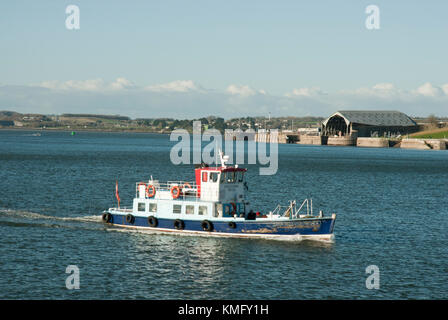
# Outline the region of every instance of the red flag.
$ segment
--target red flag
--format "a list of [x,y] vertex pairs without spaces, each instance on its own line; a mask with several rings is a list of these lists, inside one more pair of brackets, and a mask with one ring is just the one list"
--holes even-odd
[[118,181],[116,181],[116,188],[115,193],[118,203],[118,208],[120,208],[120,199],[118,189]]

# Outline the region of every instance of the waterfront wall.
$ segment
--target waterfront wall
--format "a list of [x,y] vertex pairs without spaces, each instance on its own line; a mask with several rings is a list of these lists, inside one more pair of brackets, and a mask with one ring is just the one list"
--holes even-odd
[[[277,143],[287,143],[302,144],[317,145],[321,145],[326,144],[327,138],[323,136],[309,135],[300,135],[296,133],[287,132],[283,133],[284,132],[278,132]],[[257,132],[255,136],[255,141],[260,142],[270,143],[270,142],[274,143],[271,136],[270,132]]]
[[271,132],[257,132],[255,135],[255,140],[256,142],[275,143],[288,143],[288,136],[291,135],[291,134],[279,132],[278,133],[277,141],[272,141],[272,137],[270,133]]
[[362,137],[358,137],[357,139],[356,146],[359,147],[367,147],[382,148],[389,147],[389,139],[381,138],[372,138]]
[[406,149],[433,150],[446,150],[446,144],[445,140],[441,139],[403,139],[401,142],[401,148]]
[[348,136],[340,136],[336,137],[328,137],[327,145],[336,146],[352,146],[356,145],[356,137]]
[[302,135],[300,135],[300,140],[296,143],[306,145],[321,145],[326,144],[327,140],[327,137],[321,136]]
[[394,139],[371,137],[343,136],[333,137],[310,135],[298,135],[297,133],[287,132],[278,132],[278,137],[276,141],[271,141],[272,137],[269,131],[262,131],[260,132],[254,132],[250,134],[240,132],[240,133],[225,136],[226,140],[230,139],[237,140],[245,140],[269,143],[296,143],[302,145],[319,145],[342,146],[352,146],[372,148],[380,148],[397,147],[405,149],[432,150],[447,150],[448,139],[402,139],[401,141]]
[[256,138],[257,133],[253,131],[234,131],[232,132],[225,132],[224,137],[225,140],[233,140],[237,141],[241,140],[254,141]]

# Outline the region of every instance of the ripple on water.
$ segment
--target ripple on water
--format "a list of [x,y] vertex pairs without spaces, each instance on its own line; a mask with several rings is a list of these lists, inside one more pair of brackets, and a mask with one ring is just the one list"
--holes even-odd
[[[293,145],[279,145],[279,170],[275,176],[258,176],[258,166],[248,165],[249,201],[263,212],[274,209],[277,204],[312,196],[315,210],[338,214],[335,227],[336,241],[332,244],[305,241],[292,243],[255,239],[230,239],[167,235],[136,232],[107,227],[101,221],[100,212],[115,204],[114,189],[118,179],[123,206],[130,206],[137,181],[147,179],[151,175],[160,180],[193,180],[193,168],[187,165],[176,166],[170,165],[169,152],[172,144],[165,135],[82,133],[72,137],[62,132],[43,132],[41,137],[28,136],[18,132],[0,131],[0,195],[0,270],[4,276],[0,278],[0,298],[73,299],[378,299],[448,299],[446,256],[448,241],[448,202],[445,185],[448,177],[448,152],[430,152],[409,150],[312,147]],[[66,266],[74,263],[80,268],[81,290],[70,291],[65,288]],[[380,268],[380,290],[369,290],[365,288],[366,267],[373,264]]]

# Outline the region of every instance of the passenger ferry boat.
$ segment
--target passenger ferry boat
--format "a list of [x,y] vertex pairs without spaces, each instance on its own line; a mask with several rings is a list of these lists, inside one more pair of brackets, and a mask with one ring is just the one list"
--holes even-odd
[[133,209],[119,208],[111,208],[103,212],[102,219],[105,223],[118,226],[159,232],[222,237],[257,238],[284,240],[316,240],[333,242],[334,238],[333,232],[336,214],[325,218],[321,210],[317,216],[313,215],[312,200],[305,199],[299,207],[295,201],[290,201],[289,205],[283,206],[278,205],[272,212],[262,213],[253,210],[246,199],[247,185],[245,178],[246,169],[236,166],[227,166],[228,156],[224,156],[221,151],[220,155],[221,167],[210,167],[204,164],[199,167],[195,168],[195,182],[173,181],[162,183],[152,178],[147,182],[136,183],[136,196],[133,201]]

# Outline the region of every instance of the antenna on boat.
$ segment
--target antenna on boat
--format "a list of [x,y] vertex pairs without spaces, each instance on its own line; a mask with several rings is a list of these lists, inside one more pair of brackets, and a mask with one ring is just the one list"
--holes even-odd
[[229,160],[229,156],[228,155],[224,155],[224,154],[220,149],[219,153],[220,157],[220,161],[221,163],[223,168],[226,168],[226,162],[230,161]]

